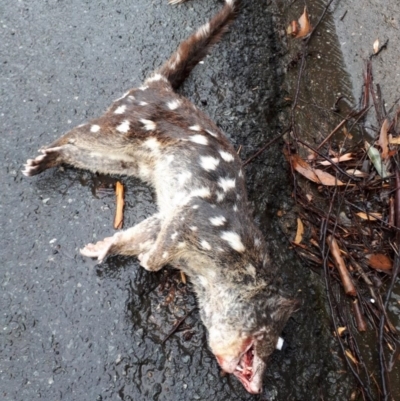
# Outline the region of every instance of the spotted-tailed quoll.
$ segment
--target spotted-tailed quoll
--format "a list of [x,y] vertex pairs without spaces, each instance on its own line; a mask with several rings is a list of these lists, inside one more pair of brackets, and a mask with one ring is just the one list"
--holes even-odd
[[235,375],[250,393],[260,393],[267,360],[279,341],[279,336],[287,320],[297,307],[297,301],[286,298],[280,291],[278,274],[268,255],[267,247],[262,235],[250,216],[244,175],[240,159],[224,133],[201,111],[188,100],[175,91],[199,61],[206,56],[211,46],[218,41],[236,16],[238,4],[236,0],[226,0],[223,8],[206,24],[181,44],[171,58],[137,88],[130,90],[112,104],[102,116],[71,130],[50,145],[41,149],[41,155],[27,161],[23,174],[33,176],[47,169],[64,163],[94,172],[135,176],[150,184],[155,189],[159,211],[135,226],[96,243],[87,245],[80,251],[84,256],[96,258],[101,262],[110,255],[136,255],[144,269],[155,272],[168,264],[179,268],[190,278],[197,296],[201,318],[208,331],[209,345],[222,369]]

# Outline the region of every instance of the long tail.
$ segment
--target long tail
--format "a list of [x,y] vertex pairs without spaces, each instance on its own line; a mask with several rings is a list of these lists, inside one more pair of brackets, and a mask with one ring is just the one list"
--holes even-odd
[[237,14],[239,6],[239,0],[225,0],[225,4],[221,11],[216,15],[206,24],[200,27],[196,32],[183,42],[179,46],[177,50],[170,58],[157,72],[168,79],[174,89],[177,89],[187,77],[195,66],[207,55],[212,45],[219,41],[223,34],[227,31],[229,26],[233,21]]

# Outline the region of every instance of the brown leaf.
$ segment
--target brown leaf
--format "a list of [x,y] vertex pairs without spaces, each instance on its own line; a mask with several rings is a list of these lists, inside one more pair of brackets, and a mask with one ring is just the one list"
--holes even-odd
[[393,264],[389,257],[383,254],[373,254],[365,256],[367,257],[369,266],[374,269],[381,270],[388,270],[392,269]]
[[293,36],[295,38],[299,31],[299,25],[297,21],[293,20],[287,28],[286,30],[287,34]]
[[389,152],[388,143],[388,135],[389,123],[388,119],[385,119],[382,125],[379,138],[378,143],[382,150],[381,155],[385,161],[388,157],[388,150]]
[[311,166],[297,154],[292,154],[288,155],[286,150],[285,152],[285,156],[291,163],[294,169],[305,177],[314,182],[318,184],[326,185],[327,186],[344,185],[346,184],[339,180],[335,177],[328,173],[318,169],[315,169]]
[[357,359],[356,359],[350,351],[351,350],[345,350],[345,353],[348,358],[355,364],[357,365],[358,363]]
[[394,139],[391,135],[389,138],[389,143],[395,145],[400,145],[400,137],[394,137]]
[[304,232],[304,226],[300,218],[297,218],[297,231],[296,236],[294,240],[294,243],[299,244],[302,240]]
[[369,174],[356,169],[350,169],[346,170],[346,173],[354,175],[356,177],[360,177],[364,178],[369,176]]
[[324,171],[317,169],[313,170],[323,185],[330,186],[338,186],[345,185],[345,184],[334,176]]
[[[347,153],[338,157],[335,157],[331,159],[332,162],[337,163],[346,161],[351,160],[354,158],[352,153]],[[329,161],[326,160],[324,161],[319,162],[319,164],[326,166],[333,164]]]
[[295,38],[302,38],[306,36],[311,32],[312,28],[309,19],[309,18],[306,6],[303,13],[301,16],[298,21],[300,28]]
[[374,221],[378,219],[382,219],[382,214],[378,213],[368,213],[360,212],[355,214],[361,218],[361,219],[366,220]]

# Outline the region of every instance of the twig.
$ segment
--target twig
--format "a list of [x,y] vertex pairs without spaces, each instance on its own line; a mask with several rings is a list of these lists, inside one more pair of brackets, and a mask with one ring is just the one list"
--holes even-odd
[[196,308],[194,308],[188,312],[180,319],[178,321],[173,327],[172,329],[167,335],[162,342],[163,345],[177,330],[180,326],[186,319]]
[[339,172],[346,176],[350,179],[354,181],[358,181],[361,179],[353,175],[349,174],[340,167],[336,163],[332,161],[332,159],[318,151],[319,147],[316,149],[314,148],[310,145],[300,139],[297,139],[297,141],[311,150],[327,161],[331,163],[332,166],[336,168]]
[[340,254],[340,250],[336,240],[333,235],[329,235],[327,238],[329,248],[340,276],[346,294],[354,296],[358,293],[357,292],[352,281],[349,273],[346,267],[343,259]]
[[354,315],[356,322],[357,327],[359,332],[364,332],[367,330],[367,326],[359,304],[357,299],[356,298],[353,302],[353,307]]
[[253,155],[250,157],[244,162],[242,164],[243,167],[250,163],[251,161],[257,157],[263,152],[271,145],[279,139],[290,130],[288,129],[286,129],[280,134],[271,140],[261,148]]
[[116,210],[114,222],[114,228],[117,229],[121,229],[123,226],[123,219],[124,197],[124,186],[118,181],[117,180],[115,192],[116,194]]

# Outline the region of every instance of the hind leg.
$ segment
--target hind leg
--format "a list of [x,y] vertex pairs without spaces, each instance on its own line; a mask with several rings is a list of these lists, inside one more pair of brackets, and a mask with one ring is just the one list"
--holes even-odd
[[[49,168],[62,164],[68,164],[78,168],[85,169],[95,172],[110,174],[138,175],[138,162],[135,153],[127,151],[127,147],[123,140],[116,135],[107,133],[103,135],[96,135],[91,129],[89,124],[82,127],[78,127],[72,130],[45,148],[39,151],[43,154],[33,159],[28,159],[24,167],[23,174],[27,176],[33,176],[38,174]],[[129,150],[135,147],[135,139],[133,139],[130,144]]]
[[148,252],[153,246],[156,241],[161,225],[161,221],[158,215],[153,215],[130,229],[114,234],[114,236],[105,238],[105,239],[94,244],[89,244],[79,251],[81,254],[88,257],[97,258],[100,263],[109,255],[120,255],[133,256],[138,255],[144,252]]

